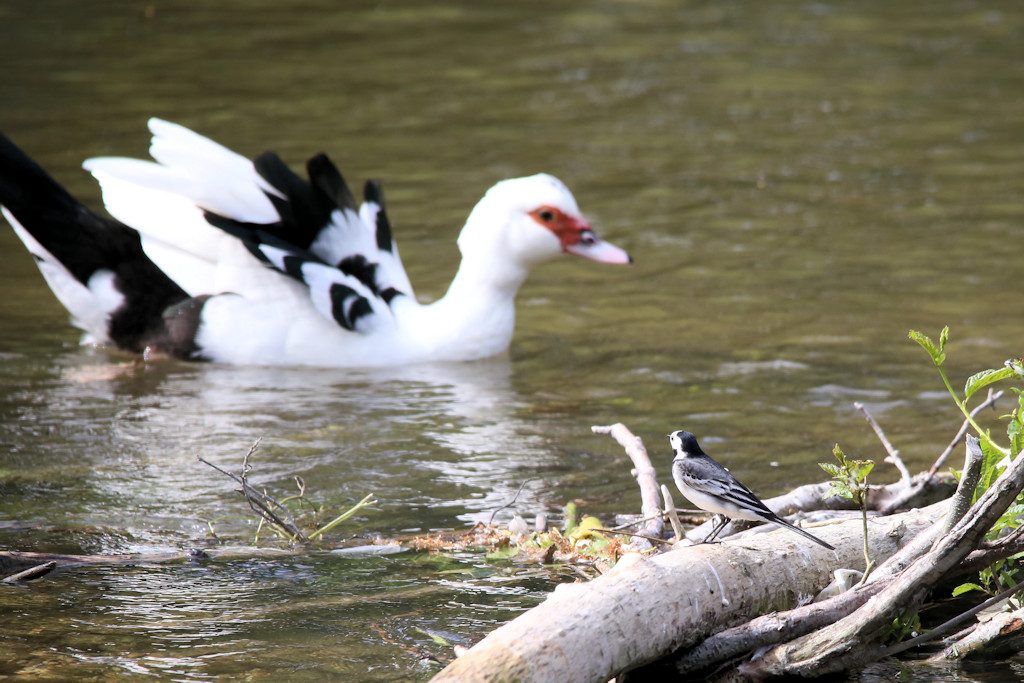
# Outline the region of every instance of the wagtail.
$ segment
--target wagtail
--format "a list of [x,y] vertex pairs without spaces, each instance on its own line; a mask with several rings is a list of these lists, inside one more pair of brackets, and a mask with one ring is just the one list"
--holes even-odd
[[668,435],[674,454],[672,472],[674,480],[681,493],[697,507],[722,517],[719,523],[705,539],[705,543],[712,541],[724,528],[732,518],[760,522],[769,522],[797,533],[831,550],[836,549],[824,541],[782,519],[773,512],[754,494],[725,468],[704,453],[693,434],[683,430],[678,430]]

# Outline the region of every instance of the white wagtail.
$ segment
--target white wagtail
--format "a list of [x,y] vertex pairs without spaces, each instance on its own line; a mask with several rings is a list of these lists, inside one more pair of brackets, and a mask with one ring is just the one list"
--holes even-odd
[[826,542],[778,517],[754,494],[725,468],[704,453],[693,434],[681,429],[670,434],[669,438],[674,454],[672,469],[673,478],[681,493],[697,507],[723,517],[703,542],[710,542],[721,532],[731,519],[766,522],[791,530],[831,550],[836,549]]

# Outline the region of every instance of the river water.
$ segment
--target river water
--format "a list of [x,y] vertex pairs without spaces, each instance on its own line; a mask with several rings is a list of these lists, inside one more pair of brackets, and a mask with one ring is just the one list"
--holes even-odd
[[[906,339],[906,330],[953,328],[949,363],[954,382],[1021,352],[1024,198],[1024,10],[1011,2],[855,3],[622,2],[486,4],[414,1],[47,2],[0,4],[0,126],[75,194],[98,209],[98,189],[78,165],[90,155],[145,155],[150,114],[183,123],[249,156],[272,148],[296,166],[318,150],[330,153],[352,182],[382,178],[405,263],[421,297],[440,297],[456,267],[455,237],[472,204],[497,179],[545,170],[564,179],[600,232],[635,255],[635,266],[619,269],[567,258],[537,269],[520,294],[516,335],[509,354],[480,362],[369,372],[158,363],[142,366],[116,352],[85,348],[10,229],[0,233],[0,548],[86,554],[178,550],[206,544],[210,529],[227,542],[250,540],[255,526],[230,482],[195,460],[198,455],[235,470],[254,438],[263,437],[252,480],[286,496],[301,475],[314,499],[337,511],[373,492],[381,503],[344,526],[332,539],[465,528],[524,491],[497,519],[545,511],[556,523],[567,500],[605,519],[640,505],[621,449],[588,427],[622,421],[645,439],[666,484],[670,455],[663,434],[683,426],[754,489],[766,497],[823,477],[818,467],[838,441],[848,453],[881,460],[880,447],[852,403],[865,402],[914,471],[928,466],[960,423],[925,353]],[[481,552],[348,557],[323,553],[290,558],[68,570],[21,589],[0,590],[0,677],[205,680],[219,675],[267,680],[428,678],[451,652],[428,634],[466,645],[538,601],[570,572],[487,561]],[[880,464],[876,480],[896,479],[895,471]]]

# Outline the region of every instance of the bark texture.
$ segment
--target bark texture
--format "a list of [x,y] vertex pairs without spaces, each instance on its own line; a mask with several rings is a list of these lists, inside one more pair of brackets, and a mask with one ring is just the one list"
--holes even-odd
[[967,514],[945,535],[938,539],[934,548],[914,562],[892,583],[872,598],[860,609],[825,629],[775,647],[741,670],[744,675],[759,677],[791,675],[811,677],[853,668],[878,658],[882,650],[880,643],[895,618],[905,610],[916,609],[933,586],[948,572],[956,567],[979,543],[986,533],[1024,487],[1024,457],[1018,457],[979,499]]
[[[435,681],[606,681],[619,673],[699,642],[711,633],[769,612],[788,609],[810,601],[830,580],[834,568],[863,568],[864,559],[859,519],[816,526],[813,532],[837,548],[834,553],[784,530],[715,544],[679,548],[650,558],[635,554],[625,556],[611,571],[588,583],[560,585],[543,603],[491,633],[436,676]],[[884,561],[930,526],[943,511],[941,506],[870,520],[870,551],[876,562]]]
[[941,661],[1001,657],[1020,652],[1024,647],[1024,607],[1013,611],[1000,613],[979,624],[967,634],[946,647],[941,653],[933,657],[932,661]]

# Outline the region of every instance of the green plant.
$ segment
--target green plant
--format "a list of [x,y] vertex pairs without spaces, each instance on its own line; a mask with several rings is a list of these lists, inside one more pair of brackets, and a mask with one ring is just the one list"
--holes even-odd
[[574,501],[569,501],[564,508],[564,523],[563,530],[566,535],[571,534],[577,525],[577,507]]
[[969,423],[975,430],[983,444],[983,450],[987,447],[991,450],[999,453],[1004,457],[1010,454],[1010,450],[995,443],[988,430],[984,430],[977,424],[967,408],[967,401],[979,390],[1000,380],[1021,374],[1022,368],[1020,361],[1007,361],[1005,368],[982,371],[968,378],[964,388],[964,399],[960,398],[957,392],[953,387],[945,370],[944,365],[946,358],[945,348],[949,338],[949,327],[945,326],[940,334],[938,344],[934,343],[931,338],[920,332],[913,330],[908,331],[908,337],[916,342],[928,352],[948,392]]
[[[979,426],[969,413],[968,402],[977,392],[1000,381],[1024,378],[1024,359],[1016,358],[1005,361],[1002,367],[989,369],[971,375],[965,382],[962,398],[953,387],[944,367],[946,356],[945,349],[949,339],[948,325],[941,331],[937,345],[928,336],[912,329],[907,335],[928,352],[949,394],[978,436],[983,453],[981,475],[971,501],[976,501],[993,483],[1005,467],[1008,460],[1019,456],[1024,446],[1024,389],[1018,386],[1009,387],[1018,400],[1010,413],[1002,416],[1007,422],[1006,432],[1009,446],[1001,445],[995,441],[990,431]],[[979,572],[978,582],[967,582],[955,587],[953,597],[975,590],[994,595],[1017,583],[1018,561],[1024,554],[1020,553],[995,563]],[[1024,516],[1024,494],[1021,494],[987,533],[989,538],[996,538],[1006,531],[1018,528]]]
[[863,549],[865,560],[865,570],[862,582],[867,579],[874,566],[870,556],[868,540],[867,505],[869,492],[867,478],[874,466],[874,462],[870,460],[860,460],[848,458],[837,443],[833,450],[833,454],[839,464],[823,463],[818,465],[831,476],[829,495],[836,495],[850,500],[862,511],[863,539]]
[[894,619],[890,628],[888,639],[891,642],[897,643],[909,638],[917,636],[922,631],[919,613],[915,610],[908,611],[904,610]]

